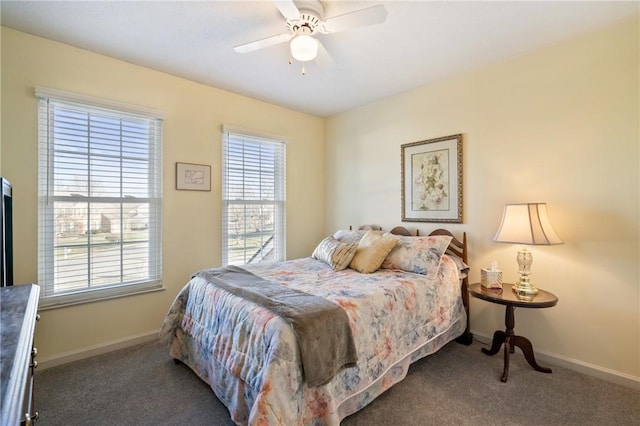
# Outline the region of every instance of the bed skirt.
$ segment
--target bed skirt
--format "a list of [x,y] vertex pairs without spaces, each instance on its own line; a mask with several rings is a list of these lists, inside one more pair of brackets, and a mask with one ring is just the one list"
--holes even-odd
[[[338,426],[344,418],[362,409],[385,391],[405,378],[412,363],[436,352],[445,345],[464,333],[466,326],[466,316],[463,311],[463,315],[448,328],[425,344],[408,354],[404,358],[387,369],[375,381],[365,388],[356,391],[340,401],[330,398],[324,400],[324,405],[316,407],[318,417],[313,419],[301,419],[300,425],[321,424]],[[247,386],[244,382],[221,365],[213,357],[200,361],[210,363],[205,366],[194,362],[194,358],[191,354],[203,354],[203,348],[189,335],[180,329],[175,329],[175,336],[170,347],[170,354],[173,358],[182,362],[190,368],[204,381],[210,386],[219,400],[227,407],[235,407],[234,411],[230,413],[231,418],[236,424],[243,425],[251,424],[248,420],[253,417],[249,400],[254,400],[256,396],[251,394],[251,386]],[[217,372],[214,377],[213,372]]]

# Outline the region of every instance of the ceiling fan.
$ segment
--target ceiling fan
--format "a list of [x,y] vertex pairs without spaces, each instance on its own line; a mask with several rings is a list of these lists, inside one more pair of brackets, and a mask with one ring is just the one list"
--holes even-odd
[[320,44],[319,40],[313,36],[319,33],[326,34],[344,31],[359,27],[381,23],[386,20],[387,12],[384,6],[380,4],[324,19],[324,9],[319,0],[274,0],[275,5],[286,20],[286,26],[287,32],[233,47],[235,51],[241,53],[247,53],[270,46],[290,41],[290,56],[289,63],[292,64],[292,58],[303,63],[302,73],[305,75],[304,62],[310,61],[316,58]]

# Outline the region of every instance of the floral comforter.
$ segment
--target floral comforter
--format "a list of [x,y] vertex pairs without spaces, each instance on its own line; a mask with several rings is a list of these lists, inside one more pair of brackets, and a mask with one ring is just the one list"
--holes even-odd
[[172,357],[185,363],[202,379],[209,384],[218,398],[228,407],[232,420],[238,424],[263,425],[338,425],[343,418],[359,410],[387,389],[404,378],[412,362],[436,351],[445,344],[463,333],[466,325],[466,314],[462,302],[458,269],[451,258],[443,256],[438,275],[433,279],[404,271],[382,269],[372,274],[362,274],[350,269],[337,272],[318,260],[305,258],[281,262],[247,265],[243,268],[265,279],[329,299],[343,308],[349,318],[358,354],[357,366],[342,370],[326,385],[309,388],[303,380],[296,338],[289,323],[268,310],[230,294],[198,277],[194,277],[177,296],[163,323],[161,336],[168,340]]

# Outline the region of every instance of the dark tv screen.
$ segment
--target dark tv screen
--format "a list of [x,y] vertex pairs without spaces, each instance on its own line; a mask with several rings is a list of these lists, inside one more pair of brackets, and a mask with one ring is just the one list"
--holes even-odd
[[1,233],[0,256],[1,280],[0,285],[3,287],[13,285],[13,237],[12,214],[12,206],[13,200],[12,195],[12,187],[9,181],[4,178],[0,178],[1,184],[1,193],[2,203],[0,207],[0,228]]

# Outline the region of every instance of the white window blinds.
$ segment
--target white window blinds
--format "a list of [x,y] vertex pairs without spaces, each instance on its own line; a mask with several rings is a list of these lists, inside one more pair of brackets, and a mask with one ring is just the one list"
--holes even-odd
[[161,163],[162,120],[156,116],[133,112],[131,107],[105,107],[99,102],[88,102],[86,97],[69,95],[38,88],[36,92],[39,102],[39,281],[43,306],[77,303],[149,290],[160,286],[161,272]]
[[284,142],[268,138],[223,129],[223,165],[222,169],[223,201],[223,265],[238,265],[270,260],[283,260],[285,256],[285,170],[286,146]]

